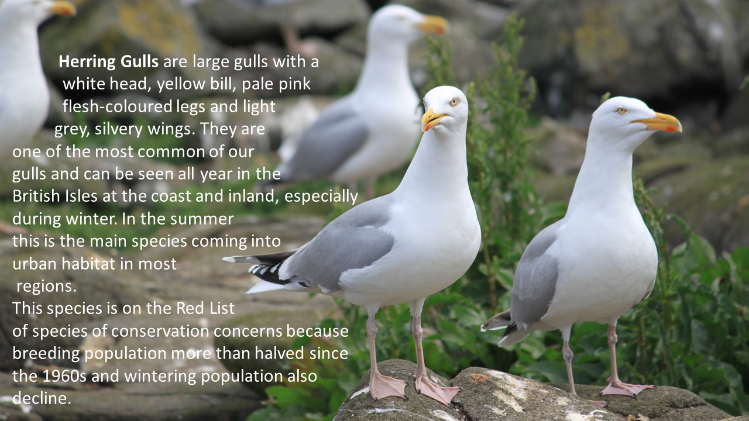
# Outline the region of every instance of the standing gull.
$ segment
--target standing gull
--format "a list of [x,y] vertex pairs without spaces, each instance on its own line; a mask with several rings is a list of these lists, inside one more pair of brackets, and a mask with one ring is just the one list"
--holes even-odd
[[335,102],[311,125],[298,142],[291,158],[282,162],[278,168],[282,178],[271,183],[296,182],[327,178],[337,183],[349,185],[356,191],[355,184],[362,179],[368,179],[367,198],[374,198],[374,185],[378,176],[398,168],[410,158],[414,147],[418,140],[419,127],[418,116],[419,100],[410,78],[408,68],[408,45],[424,32],[443,33],[447,30],[447,22],[441,17],[423,15],[406,6],[392,5],[378,10],[370,20],[367,39],[367,54],[362,72],[356,87],[352,93]]
[[45,121],[49,110],[50,95],[42,67],[40,55],[37,28],[45,20],[53,14],[69,16],[75,14],[75,8],[72,3],[61,1],[39,0],[6,0],[0,4],[0,158],[9,155],[13,148],[23,145],[28,145]]
[[601,393],[636,396],[641,390],[654,387],[621,383],[617,372],[615,347],[617,342],[616,325],[618,318],[631,307],[649,296],[654,286],[658,263],[656,246],[635,204],[632,181],[632,154],[635,149],[656,131],[682,132],[681,124],[672,116],[656,113],[640,100],[623,97],[608,99],[594,112],[590,128],[585,158],[575,185],[565,217],[542,231],[530,242],[519,263],[515,276],[510,310],[496,315],[482,325],[482,330],[507,328],[498,346],[509,346],[523,339],[534,330],[561,330],[563,337],[563,356],[566,364],[571,393],[576,395],[571,364],[573,354],[569,346],[572,323],[593,321],[608,324],[608,341],[611,357],[611,374],[608,385]]
[[352,303],[366,308],[369,314],[367,325],[371,363],[369,391],[374,399],[392,396],[404,397],[405,382],[379,374],[376,362],[375,339],[378,329],[373,322],[379,307],[409,302],[413,316],[413,332],[417,354],[417,368],[415,386],[418,391],[446,405],[459,392],[458,388],[438,386],[428,378],[423,355],[422,342],[421,314],[425,298],[453,284],[472,264],[479,249],[481,232],[467,182],[466,137],[468,106],[464,94],[455,87],[437,87],[425,96],[426,111],[421,120],[424,133],[419,147],[399,187],[392,193],[356,206],[326,226],[316,237],[296,251],[260,256],[240,256],[224,258],[230,262],[252,263],[251,272],[261,279],[248,293],[276,290],[319,292],[343,298]]

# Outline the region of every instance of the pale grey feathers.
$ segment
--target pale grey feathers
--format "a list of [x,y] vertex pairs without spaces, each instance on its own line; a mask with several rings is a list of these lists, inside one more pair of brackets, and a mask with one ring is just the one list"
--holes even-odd
[[393,200],[391,194],[364,203],[351,209],[322,229],[313,239],[298,250],[258,256],[241,256],[225,257],[224,261],[253,264],[249,271],[263,280],[272,284],[282,285],[291,290],[307,290],[313,292],[312,288],[327,293],[341,290],[340,279],[342,274],[348,270],[368,267],[391,251],[395,241],[394,237],[381,229],[388,221]]
[[556,240],[560,222],[556,222],[542,231],[534,237],[522,255],[515,274],[512,295],[511,309],[495,315],[482,325],[482,330],[492,330],[506,327],[505,337],[519,329],[525,330],[538,321],[546,314],[556,291],[556,286],[558,278],[558,263],[557,259],[545,253]]
[[304,133],[298,143],[294,154],[290,160],[281,165],[281,174],[282,182],[302,181],[329,177],[349,158],[357,152],[366,142],[369,136],[369,131],[363,116],[353,108],[352,97],[348,96],[338,101],[325,110],[320,116]]
[[353,208],[329,224],[311,241],[304,246],[291,258],[285,264],[282,272],[307,281],[313,286],[319,287],[327,292],[341,290],[340,279],[342,273],[348,270],[367,267],[388,253],[392,248],[395,240],[393,236],[378,228],[386,224],[389,218],[389,211],[393,199],[388,195],[364,203]]
[[555,293],[558,276],[558,263],[557,259],[545,253],[556,240],[559,221],[540,232],[529,244],[522,256],[515,274],[512,296],[511,313],[512,319],[517,323],[519,328],[526,328],[539,321],[547,312]]

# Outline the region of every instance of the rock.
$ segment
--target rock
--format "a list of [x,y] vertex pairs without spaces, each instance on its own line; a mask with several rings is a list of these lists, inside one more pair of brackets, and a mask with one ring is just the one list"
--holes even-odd
[[[390,360],[379,363],[380,372],[407,381],[406,392],[407,400],[391,397],[376,402],[367,391],[368,375],[364,376],[343,403],[333,421],[341,421],[351,419],[408,421],[416,419],[457,421],[462,420],[480,420],[484,421],[503,420],[531,420],[535,421],[552,420],[646,420],[653,421],[688,420],[701,421],[726,419],[730,415],[709,404],[692,392],[667,386],[641,392],[637,399],[621,396],[599,396],[604,387],[576,385],[579,397],[566,393],[566,385],[546,384],[490,369],[472,367],[464,370],[450,381],[434,375],[430,370],[430,376],[443,385],[459,386],[461,390],[453,400],[454,408],[448,408],[425,396],[416,393],[413,384],[414,363],[400,360]],[[592,403],[591,399],[607,401],[608,407],[604,408]]]
[[[101,255],[88,248],[15,248],[10,241],[1,247],[3,251],[0,255],[0,302],[7,303],[0,308],[0,351],[1,355],[9,356],[13,355],[13,349],[51,349],[56,346],[66,349],[76,349],[83,340],[83,337],[51,337],[43,339],[33,337],[30,330],[38,327],[67,326],[78,327],[81,323],[105,317],[107,302],[120,306],[124,304],[132,304],[143,300],[143,296],[132,287],[127,276],[117,272],[82,270],[62,270],[62,258],[69,260],[109,259],[113,256]],[[102,314],[61,314],[57,316],[47,313],[47,305],[75,305],[83,302],[102,306]],[[30,259],[40,262],[56,261],[56,267],[45,270],[14,270],[14,263]],[[18,292],[18,283],[28,283],[32,286],[55,285],[59,288],[57,293],[34,292]],[[14,370],[22,367],[26,359],[2,358],[0,362],[0,370]],[[14,328],[28,325],[29,332],[26,336],[16,337],[10,334]],[[61,364],[77,367],[67,359],[57,359],[50,361],[40,361],[41,364]],[[31,314],[31,304],[42,306],[43,314]],[[25,311],[16,309],[14,302],[24,303],[30,306]]]
[[[119,196],[126,183],[132,190],[147,191],[170,191],[172,186],[165,181],[138,180],[138,171],[173,171],[176,179],[178,169],[174,165],[152,159],[133,157],[113,157],[92,159],[95,155],[95,149],[100,145],[85,145],[91,149],[91,157],[64,157],[49,159],[44,156],[46,150],[62,144],[62,152],[64,156],[66,148],[72,146],[65,139],[57,138],[50,130],[42,130],[33,141],[31,147],[40,148],[42,152],[42,158],[8,158],[0,161],[0,197],[11,197],[15,189],[24,192],[41,189],[48,193],[53,189],[60,194],[60,200],[65,203],[65,191],[96,193],[99,204],[103,199],[103,194],[115,190]],[[73,171],[78,168],[77,178],[52,180],[52,171]],[[45,172],[46,179],[26,179],[31,167],[37,167]],[[133,172],[134,180],[116,180],[116,170]],[[126,137],[118,137],[111,141],[109,148],[120,148],[128,146],[123,144]],[[124,207],[131,205],[118,200],[117,205]],[[134,147],[133,153],[137,155],[138,148]],[[169,183],[179,184],[179,179]],[[86,179],[86,171],[91,179]]]
[[[344,401],[333,421],[355,420],[372,421],[391,420],[395,421],[432,420],[459,421],[463,419],[461,412],[454,408],[449,408],[434,400],[417,393],[414,387],[413,374],[417,367],[413,362],[401,360],[389,360],[378,363],[381,374],[406,381],[408,384],[405,389],[407,400],[395,397],[390,397],[377,401],[372,398],[368,388],[369,373],[363,377]],[[450,382],[429,370],[429,377],[434,381],[443,386],[449,386]]]
[[745,127],[746,128],[737,129],[723,135],[714,142],[713,146],[716,157],[729,157],[741,155],[749,155],[749,126]]
[[286,14],[303,35],[331,36],[355,24],[367,21],[371,13],[369,7],[364,0],[306,0],[295,4],[276,6],[253,5],[253,2],[226,0],[198,1],[194,7],[199,21],[208,32],[228,45],[245,45],[260,41],[276,40],[281,38],[281,23]]
[[749,89],[746,88],[739,92],[729,103],[721,116],[720,124],[722,131],[729,131],[743,127],[749,127],[749,118],[746,117],[749,113]]
[[[668,212],[677,214],[685,220],[692,230],[704,237],[715,247],[718,254],[724,251],[730,251],[742,246],[749,245],[749,186],[745,180],[749,180],[749,157],[744,156],[735,158],[719,159],[706,162],[697,160],[693,165],[686,166],[682,171],[673,171],[657,179],[648,186],[657,188],[662,193],[654,198],[659,204],[668,203]],[[683,230],[675,223],[666,225],[667,240],[672,244],[679,244],[685,240]]]
[[[202,386],[198,375],[197,385],[191,386],[186,384],[169,382],[160,384],[138,383],[119,384],[114,387],[101,387],[88,390],[61,390],[39,387],[0,387],[0,396],[12,396],[20,391],[25,394],[38,394],[42,391],[52,395],[66,395],[69,405],[34,405],[26,418],[8,418],[13,419],[35,421],[42,419],[46,421],[89,420],[123,421],[128,420],[142,420],[165,421],[171,420],[200,421],[208,419],[232,421],[243,421],[251,412],[260,408],[261,404],[257,395],[239,385],[230,384],[224,385],[212,383]],[[0,406],[0,414],[5,410]]]
[[734,21],[734,28],[736,31],[736,37],[740,54],[745,63],[747,58],[749,58],[749,8],[746,7],[746,2],[739,0],[729,0],[725,3]]
[[620,420],[620,418],[591,402],[581,399],[555,387],[499,371],[472,367],[463,371],[452,381],[453,385],[461,387],[461,391],[454,400],[467,418],[487,420],[550,420],[561,419],[574,420],[578,419],[613,420]]
[[[703,421],[722,420],[731,416],[727,413],[709,404],[699,396],[687,390],[666,386],[659,386],[654,389],[641,392],[636,399],[623,396],[608,396],[602,399],[608,403],[607,410],[625,417],[633,416],[635,420],[646,418],[652,421],[663,420],[688,420]],[[603,386],[576,385],[576,391],[581,398],[599,400]],[[567,385],[556,385],[562,389],[567,390]]]
[[680,105],[689,93],[678,94],[680,86],[692,86],[697,79],[707,89],[733,92],[740,82],[742,59],[738,42],[736,15],[749,12],[749,3],[737,1],[731,5],[705,0],[667,0],[656,2],[642,0],[623,2],[612,0],[562,0],[536,0],[523,3],[519,8],[519,16],[527,21],[524,30],[526,41],[520,56],[520,65],[537,78],[548,107],[553,112],[566,112],[571,106],[596,103],[600,94],[609,91],[616,95],[632,96],[647,100],[653,98],[665,98],[674,106]]
[[[209,57],[213,54],[211,46],[202,33],[195,19],[185,12],[177,0],[77,0],[78,14],[74,19],[57,20],[44,27],[40,34],[40,46],[43,66],[47,75],[56,81],[87,77],[105,81],[109,90],[110,77],[116,80],[140,80],[147,75],[154,92],[158,92],[156,83],[158,79],[171,79],[177,76],[194,79],[204,79],[210,74],[206,69],[192,67],[192,56]],[[113,59],[115,69],[111,71],[104,67],[60,67],[60,57],[68,56],[78,58],[95,57]],[[124,67],[119,58],[127,54],[138,60],[148,54],[159,61],[159,67]],[[162,59],[180,57],[188,59],[188,67],[165,68]],[[184,96],[201,95],[198,91],[178,92]],[[159,97],[169,97],[177,94],[170,90]]]
[[[302,312],[286,311],[269,312],[258,314],[248,314],[235,318],[218,327],[224,329],[280,328],[284,336],[279,337],[267,337],[263,336],[253,337],[215,337],[214,345],[230,352],[246,350],[251,354],[249,359],[221,359],[222,364],[230,371],[235,373],[242,372],[253,372],[262,370],[266,372],[277,372],[284,373],[289,371],[288,363],[277,359],[266,360],[261,358],[256,358],[256,349],[261,351],[276,349],[283,351],[290,349],[294,339],[286,337],[286,330],[287,324],[295,328],[305,328],[314,326],[323,316],[323,312],[306,311]],[[264,395],[265,389],[275,383],[257,382],[244,384],[257,393]]]
[[548,117],[543,117],[539,125],[531,130],[528,135],[534,141],[532,148],[536,150],[530,157],[532,163],[556,176],[560,175],[577,174],[582,164],[586,148],[586,138],[578,132],[563,125]]

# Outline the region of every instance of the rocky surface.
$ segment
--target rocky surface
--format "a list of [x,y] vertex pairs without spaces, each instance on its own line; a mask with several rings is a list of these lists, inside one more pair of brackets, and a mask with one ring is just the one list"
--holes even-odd
[[[45,340],[41,345],[30,338],[24,340],[8,337],[11,328],[28,323],[32,326],[65,326],[93,328],[98,327],[177,327],[181,326],[206,327],[212,333],[214,327],[243,325],[253,327],[268,323],[307,326],[336,309],[330,297],[301,294],[269,293],[262,296],[249,296],[245,294],[255,278],[248,274],[246,265],[225,263],[221,258],[228,255],[272,252],[273,248],[253,248],[243,251],[232,248],[147,249],[140,253],[123,257],[136,262],[136,270],[109,275],[90,271],[49,271],[42,273],[48,282],[71,282],[77,289],[76,293],[49,296],[15,292],[15,283],[31,278],[38,279],[39,273],[14,273],[10,261],[26,255],[47,259],[92,254],[119,261],[119,254],[105,249],[14,249],[6,238],[0,247],[0,301],[9,303],[13,301],[66,304],[64,300],[142,305],[140,313],[131,315],[69,316],[51,320],[44,316],[15,315],[14,308],[0,307],[0,352],[10,356],[9,346],[45,348],[57,345],[65,349],[118,350],[143,348],[166,351],[168,358],[173,350],[203,350],[209,352],[210,358],[183,359],[91,361],[84,365],[65,360],[41,360],[24,364],[39,371],[50,365],[112,375],[125,372],[190,373],[196,376],[197,385],[181,383],[120,382],[28,384],[15,383],[9,373],[0,373],[0,417],[14,415],[8,419],[51,420],[97,419],[102,420],[203,420],[209,418],[240,421],[260,406],[262,386],[258,385],[248,388],[239,383],[200,385],[202,373],[227,373],[215,351],[216,347],[264,346],[260,341],[216,339],[212,336],[188,338],[121,338],[117,340],[77,339]],[[307,241],[321,228],[322,222],[319,218],[287,218],[281,219],[245,217],[237,218],[230,228],[200,226],[181,231],[171,231],[172,235],[189,237],[210,237],[228,235],[237,237],[264,236],[278,237],[286,247],[295,248]],[[178,301],[191,305],[211,302],[234,305],[232,314],[209,314],[208,308],[203,314],[148,314],[145,309],[147,303],[174,304]],[[19,391],[29,394],[44,392],[68,395],[71,405],[36,405],[22,409],[6,401]],[[179,270],[170,272],[137,270],[137,260],[177,258]],[[25,361],[0,360],[3,370],[15,369]],[[288,343],[274,342],[267,344],[288,347]],[[236,361],[236,366],[242,368],[245,361]]]
[[671,96],[680,90],[683,95],[691,95],[690,82],[698,80],[717,89],[735,92],[742,78],[742,66],[746,57],[739,45],[739,23],[734,16],[747,14],[747,3],[734,2],[730,7],[727,3],[704,0],[670,0],[655,2],[642,1],[620,2],[612,0],[600,1],[558,1],[538,0],[524,3],[520,8],[520,16],[526,20],[526,44],[521,57],[521,65],[537,77],[546,92],[547,104],[552,111],[561,111],[568,106],[589,103],[591,93],[610,91],[614,94],[644,98]]
[[349,0],[342,2],[338,0],[307,0],[296,3],[291,2],[287,5],[266,5],[243,1],[221,0],[195,2],[194,9],[199,20],[208,32],[220,40],[230,45],[248,44],[259,41],[277,40],[281,39],[281,23],[285,19],[293,23],[303,36],[314,35],[328,35],[335,34],[355,24],[366,22],[371,14],[370,9],[365,0]]
[[[401,360],[390,360],[379,363],[380,372],[407,381],[406,394],[407,400],[391,397],[376,402],[367,391],[368,375],[361,380],[344,402],[334,420],[341,421],[350,419],[407,421],[416,420],[452,421],[531,420],[535,421],[554,420],[584,421],[588,420],[711,421],[730,419],[729,415],[690,392],[672,387],[659,387],[641,392],[637,399],[621,396],[599,396],[603,387],[576,385],[579,396],[569,395],[563,386],[542,383],[498,371],[474,367],[464,370],[450,381],[430,373],[430,377],[441,384],[460,387],[461,391],[453,400],[453,407],[449,408],[416,392],[413,385],[414,363]],[[608,405],[605,409],[589,400],[604,400]]]
[[[77,0],[78,14],[75,19],[55,21],[45,27],[40,36],[42,61],[46,74],[54,80],[91,77],[109,82],[111,76],[117,80],[140,80],[145,76],[156,76],[149,79],[153,90],[157,91],[156,80],[173,78],[179,76],[190,78],[206,78],[211,74],[207,69],[192,67],[192,57],[211,57],[215,55],[215,50],[192,16],[184,11],[178,0],[115,0],[109,1]],[[59,56],[116,58],[115,69],[110,71],[105,67],[66,67],[59,64]],[[120,56],[129,55],[139,61],[144,55],[159,59],[159,67],[143,66],[124,67],[120,62]],[[163,58],[186,57],[189,66],[166,69],[163,65]],[[181,96],[193,96],[202,94],[196,91],[180,92]],[[165,97],[175,92],[170,90],[163,95]]]

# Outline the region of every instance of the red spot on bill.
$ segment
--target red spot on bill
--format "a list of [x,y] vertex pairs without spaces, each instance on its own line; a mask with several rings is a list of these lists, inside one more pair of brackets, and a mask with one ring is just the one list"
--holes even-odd
[[667,126],[665,130],[667,132],[673,132],[677,131],[677,128],[674,126]]

